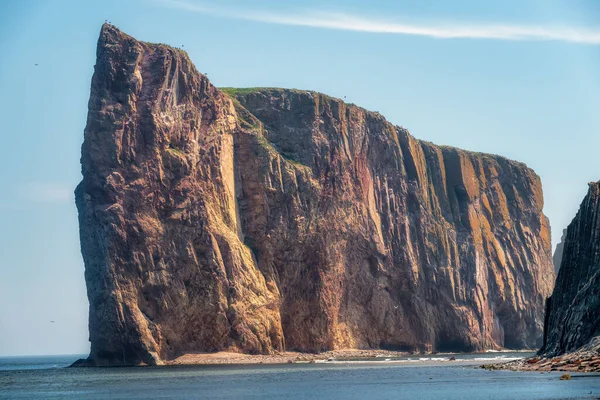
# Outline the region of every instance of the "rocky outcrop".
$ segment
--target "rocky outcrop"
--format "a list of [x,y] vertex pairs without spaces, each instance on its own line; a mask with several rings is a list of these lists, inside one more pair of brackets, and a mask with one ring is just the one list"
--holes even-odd
[[600,182],[589,183],[589,190],[572,222],[568,227],[564,241],[562,261],[552,296],[548,301],[545,326],[544,345],[539,354],[546,356],[555,356],[576,351],[596,352],[600,351],[600,207]]
[[83,179],[76,191],[81,241],[90,308],[91,365],[156,364],[189,352],[233,351],[265,354],[284,349],[316,352],[344,348],[379,348],[414,351],[477,350],[488,348],[533,348],[541,344],[544,301],[551,291],[554,278],[548,221],[542,212],[543,200],[540,178],[526,165],[497,156],[470,152],[420,141],[379,115],[319,93],[284,89],[218,90],[195,68],[184,52],[167,46],[140,42],[105,24],[100,35],[81,160]]
[[562,259],[564,247],[564,243],[566,236],[567,233],[567,229],[563,229],[560,242],[556,245],[555,250],[553,256],[553,263],[555,270],[556,274],[559,274],[558,273]]
[[558,355],[549,355],[537,356],[525,359],[521,359],[509,362],[483,365],[480,367],[490,370],[536,371],[555,371],[578,372],[600,372],[600,335],[596,337],[580,348],[575,351]]

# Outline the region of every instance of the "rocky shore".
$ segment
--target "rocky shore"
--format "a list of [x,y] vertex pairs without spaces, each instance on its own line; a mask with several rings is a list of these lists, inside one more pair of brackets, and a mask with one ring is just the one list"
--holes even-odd
[[543,372],[548,371],[583,372],[600,372],[600,339],[597,338],[589,345],[575,352],[553,357],[542,357],[538,356],[509,362],[508,363],[486,364],[480,367],[489,370],[535,371]]
[[336,350],[319,353],[304,353],[288,351],[284,352],[279,352],[269,355],[254,355],[230,352],[205,353],[187,354],[170,361],[165,362],[166,365],[203,365],[226,364],[274,364],[297,363],[309,363],[319,361],[332,361],[354,359],[366,360],[387,357],[399,357],[406,356],[410,353],[403,352],[382,350],[363,350],[349,349],[347,350]]

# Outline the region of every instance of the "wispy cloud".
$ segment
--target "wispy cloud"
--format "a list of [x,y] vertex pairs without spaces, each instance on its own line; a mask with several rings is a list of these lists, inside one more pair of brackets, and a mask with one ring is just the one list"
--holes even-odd
[[74,201],[73,187],[63,184],[48,182],[30,182],[21,186],[20,191],[21,196],[26,200],[34,202],[49,203],[65,203]]
[[389,19],[380,19],[342,13],[314,10],[289,12],[289,13],[237,8],[230,8],[215,6],[183,0],[154,0],[157,4],[190,12],[220,17],[283,25],[288,25],[362,32],[408,35],[445,39],[486,39],[522,41],[558,41],[588,44],[600,44],[600,29],[592,29],[580,27],[570,27],[498,24],[475,24],[455,22],[415,23],[395,22]]

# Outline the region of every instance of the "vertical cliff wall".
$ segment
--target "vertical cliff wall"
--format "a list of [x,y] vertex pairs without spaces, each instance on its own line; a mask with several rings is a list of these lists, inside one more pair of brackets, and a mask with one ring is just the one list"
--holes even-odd
[[389,348],[411,350],[477,350],[487,348],[534,348],[541,344],[544,304],[554,283],[548,221],[542,212],[543,200],[540,178],[523,164],[500,157],[438,146],[414,139],[405,129],[390,124],[382,116],[319,93],[284,89],[218,90],[196,70],[184,52],[170,47],[140,42],[105,24],[100,36],[82,153],[82,181],[76,192],[90,309],[91,362],[100,365],[155,363],[188,352],[227,350],[263,353],[286,349],[317,351],[339,348]]
[[584,199],[576,216],[568,227],[563,240],[563,249],[562,260],[553,293],[548,302],[545,331],[545,343],[540,353],[549,356],[553,356],[575,351],[588,344],[596,337],[600,336],[600,182],[589,183],[589,191]]
[[564,243],[567,232],[567,229],[563,229],[563,230],[560,241],[556,246],[555,249],[553,256],[553,263],[555,270],[556,273],[558,274],[562,259],[564,247]]

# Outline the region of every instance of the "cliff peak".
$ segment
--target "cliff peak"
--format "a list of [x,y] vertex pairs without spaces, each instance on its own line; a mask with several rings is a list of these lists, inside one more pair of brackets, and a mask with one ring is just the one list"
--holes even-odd
[[115,26],[108,23],[104,23],[101,28],[101,29],[98,41],[98,47],[102,47],[106,46],[115,45],[125,41],[132,41],[137,42],[134,38],[126,34],[119,29]]

